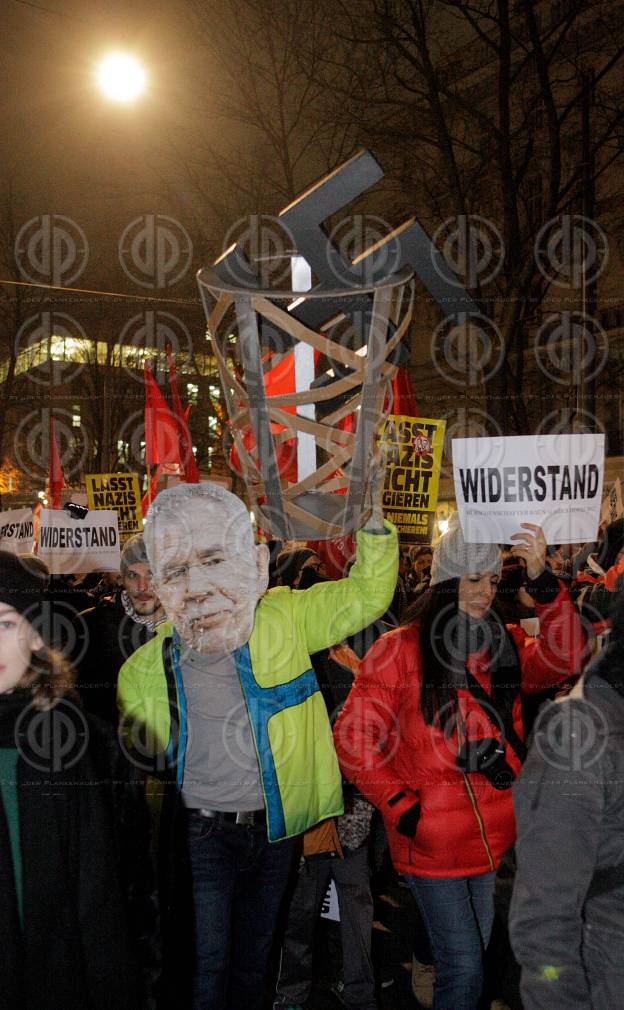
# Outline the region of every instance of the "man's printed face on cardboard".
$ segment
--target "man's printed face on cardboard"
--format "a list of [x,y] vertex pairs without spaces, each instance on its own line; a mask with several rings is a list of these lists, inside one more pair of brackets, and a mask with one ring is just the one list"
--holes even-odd
[[162,605],[184,643],[200,653],[219,655],[232,651],[248,641],[253,628],[255,606],[268,584],[268,550],[265,545],[254,546],[248,517],[245,513],[231,511],[224,502],[210,498],[198,496],[187,500],[181,506],[177,522],[165,522],[164,516],[159,517],[155,535],[155,556],[153,570],[153,583]]

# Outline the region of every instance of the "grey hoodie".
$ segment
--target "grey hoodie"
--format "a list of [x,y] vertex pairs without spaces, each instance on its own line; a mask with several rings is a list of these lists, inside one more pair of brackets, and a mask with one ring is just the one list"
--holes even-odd
[[[518,868],[510,915],[510,935],[515,955],[522,968],[522,997],[525,1010],[618,1010],[624,1003],[624,699],[624,640],[618,638],[588,671],[583,697],[546,705],[538,717],[529,756],[513,789],[518,832],[517,845]],[[593,894],[600,875],[618,866],[622,872],[619,883],[612,878],[605,893]]]

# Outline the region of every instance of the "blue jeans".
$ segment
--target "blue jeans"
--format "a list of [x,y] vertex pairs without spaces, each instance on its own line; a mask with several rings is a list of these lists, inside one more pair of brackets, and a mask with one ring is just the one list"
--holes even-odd
[[434,991],[433,1010],[477,1010],[483,986],[483,954],[489,942],[494,919],[494,891],[496,874],[492,872],[475,876],[455,878],[427,878],[411,876],[404,876],[417,902],[429,936],[436,973]]
[[193,891],[195,926],[196,971],[193,988],[193,1010],[261,1010],[264,1000],[268,962],[278,913],[290,874],[295,844],[294,840],[268,843],[265,825],[249,826],[223,823],[189,811],[187,832]]

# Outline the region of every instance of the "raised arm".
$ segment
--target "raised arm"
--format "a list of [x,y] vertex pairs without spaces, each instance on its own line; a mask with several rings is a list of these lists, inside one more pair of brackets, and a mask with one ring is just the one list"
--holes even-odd
[[566,589],[545,565],[546,543],[542,530],[533,524],[523,523],[523,533],[515,534],[511,539],[518,542],[513,552],[526,560],[527,568],[527,590],[534,600],[540,624],[540,638],[528,638],[516,630],[514,637],[519,648],[522,673],[522,690],[528,693],[542,691],[581,671],[585,636],[578,613]]
[[302,627],[309,654],[314,653],[330,647],[362,629],[384,614],[392,600],[398,575],[398,538],[395,528],[386,521],[379,532],[371,532],[365,528],[356,533],[357,555],[347,578],[314,586],[307,590],[293,592],[293,601],[297,622]]

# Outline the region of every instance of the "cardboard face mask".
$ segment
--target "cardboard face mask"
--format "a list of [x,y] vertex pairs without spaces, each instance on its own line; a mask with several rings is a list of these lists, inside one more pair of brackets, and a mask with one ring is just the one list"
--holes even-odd
[[240,509],[230,510],[225,501],[198,495],[181,503],[175,522],[159,517],[154,542],[156,556],[153,560],[153,583],[165,611],[184,643],[200,653],[220,655],[235,650],[247,642],[253,629],[255,606],[268,584],[268,551],[264,545],[254,546],[248,515]]

